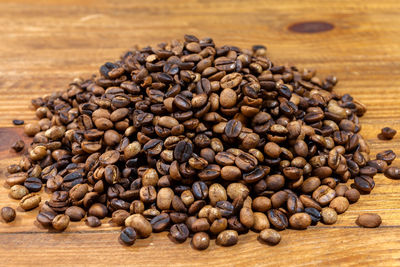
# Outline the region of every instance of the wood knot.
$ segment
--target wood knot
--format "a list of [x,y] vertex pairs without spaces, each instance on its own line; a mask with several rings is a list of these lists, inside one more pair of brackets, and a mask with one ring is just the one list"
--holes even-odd
[[335,26],[327,22],[319,21],[310,21],[308,22],[302,22],[296,23],[290,26],[289,25],[289,30],[294,32],[303,33],[317,33],[332,30]]

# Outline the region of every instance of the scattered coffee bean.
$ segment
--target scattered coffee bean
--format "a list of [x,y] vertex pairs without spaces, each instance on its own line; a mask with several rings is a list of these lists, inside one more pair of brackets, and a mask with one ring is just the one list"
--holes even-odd
[[20,185],[15,185],[11,187],[10,192],[10,196],[14,199],[21,199],[28,194],[29,194],[29,190],[24,186]]
[[24,120],[15,119],[12,121],[14,125],[23,125],[24,124]]
[[31,210],[39,206],[40,202],[41,202],[41,198],[39,195],[32,193],[27,195],[26,195],[22,198],[20,202],[20,206],[26,211]]
[[70,219],[67,215],[62,214],[58,214],[60,215],[55,216],[53,220],[52,221],[52,225],[55,230],[60,231],[64,231],[68,226],[69,225]]
[[170,234],[172,238],[176,241],[180,243],[185,242],[189,235],[189,230],[186,224],[180,223],[182,224],[174,224],[170,229]]
[[130,246],[134,244],[136,240],[136,231],[131,227],[125,227],[121,232],[119,238],[120,242],[125,245]]
[[362,227],[370,228],[374,228],[379,227],[382,222],[382,221],[381,217],[377,214],[373,213],[366,213],[359,215],[355,223]]
[[393,139],[397,132],[396,130],[389,127],[385,127],[381,129],[381,134],[377,137],[380,137],[382,139],[389,140]]
[[267,244],[273,246],[277,245],[281,240],[281,238],[280,233],[273,229],[264,229],[264,230],[260,232],[258,239]]
[[14,221],[15,217],[16,217],[16,213],[14,209],[10,207],[3,207],[1,210],[1,216],[5,222],[9,223],[10,222]]
[[216,242],[217,245],[224,246],[231,246],[235,245],[238,241],[238,235],[237,231],[233,230],[225,230],[218,234]]
[[360,194],[358,190],[354,189],[350,189],[346,191],[344,195],[348,200],[350,203],[354,203],[358,201],[360,197]]
[[17,141],[13,143],[11,147],[15,152],[19,152],[23,150],[25,146],[25,144],[23,140],[17,140]]
[[400,168],[398,167],[390,167],[385,170],[384,174],[387,178],[394,179],[400,179]]
[[88,216],[86,219],[86,223],[88,226],[93,228],[101,226],[101,222],[99,218],[95,216]]
[[328,225],[336,223],[337,219],[337,213],[333,208],[327,207],[325,208],[323,208],[321,212],[322,220],[324,224],[328,224]]
[[194,234],[192,238],[192,247],[198,250],[204,250],[208,248],[210,240],[209,235],[205,232],[198,232]]

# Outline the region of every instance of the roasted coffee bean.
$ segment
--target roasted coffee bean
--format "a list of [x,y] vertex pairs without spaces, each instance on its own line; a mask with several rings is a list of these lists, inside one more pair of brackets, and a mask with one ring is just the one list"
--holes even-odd
[[165,230],[168,226],[170,221],[170,217],[169,215],[165,213],[161,213],[160,215],[156,216],[152,219],[151,219],[150,223],[152,226],[153,232],[161,232]]
[[276,245],[280,242],[281,238],[280,234],[276,231],[273,229],[265,229],[261,231],[258,237],[259,240],[267,244],[272,246]]
[[24,129],[25,134],[31,137],[35,135],[40,132],[41,129],[39,124],[37,123],[27,123],[29,124],[25,124]]
[[176,241],[180,243],[185,242],[189,235],[189,230],[186,224],[180,223],[182,224],[174,224],[170,229],[170,236]]
[[229,138],[233,138],[238,137],[242,129],[242,123],[239,121],[235,120],[231,120],[229,121],[228,121],[225,127],[225,133]]
[[180,162],[185,162],[189,160],[189,159],[192,155],[193,151],[193,145],[190,143],[186,141],[181,141],[179,142],[178,142],[174,150],[174,158]]
[[397,132],[396,130],[389,127],[385,127],[381,129],[381,133],[379,137],[383,138],[381,139],[389,140],[393,139]]
[[41,198],[39,195],[32,193],[27,195],[26,195],[22,198],[20,202],[20,206],[26,211],[33,209],[39,206],[40,202],[41,202]]
[[24,124],[24,120],[15,119],[12,121],[14,125],[23,125]]
[[400,179],[400,168],[396,167],[390,167],[386,169],[384,173],[387,178],[394,179]]
[[53,220],[52,221],[52,225],[55,230],[60,231],[64,231],[68,226],[69,225],[70,219],[67,215],[62,214],[58,214],[60,215],[55,216]]
[[101,222],[99,218],[95,216],[88,216],[86,219],[86,223],[88,226],[93,228],[101,226]]
[[235,245],[238,241],[238,235],[237,231],[233,230],[225,230],[218,234],[216,242],[217,245],[224,246],[231,246]]
[[192,247],[198,250],[203,250],[207,249],[209,245],[210,239],[209,235],[205,232],[197,232],[199,233],[195,233],[192,238]]
[[134,244],[136,240],[136,232],[134,228],[130,227],[125,227],[121,232],[119,238],[120,242],[125,245],[130,246]]
[[344,195],[348,200],[350,203],[354,203],[358,201],[360,197],[360,194],[358,190],[354,189],[350,189],[346,191]]
[[14,209],[10,207],[3,207],[1,210],[1,216],[5,222],[9,223],[10,222],[14,221],[15,217],[16,217],[16,213]]
[[134,214],[125,219],[125,225],[134,228],[136,232],[140,238],[146,238],[150,236],[152,232],[152,226],[148,220],[140,214]]
[[65,214],[68,215],[71,221],[80,221],[84,218],[86,214],[85,209],[84,211],[81,207],[75,206],[70,206],[72,207],[68,207],[65,211]]
[[241,183],[230,183],[226,191],[230,199],[234,200],[238,198],[245,199],[249,194],[249,188],[245,185]]
[[37,215],[36,219],[42,226],[47,227],[51,227],[52,225],[53,220],[57,214],[53,211],[42,211]]
[[208,188],[207,184],[201,181],[197,181],[193,183],[192,188],[193,196],[197,199],[203,200],[207,198],[208,196]]
[[382,160],[371,160],[367,162],[367,165],[373,167],[378,171],[376,172],[382,173],[386,170],[387,166],[388,166],[386,162]]
[[89,209],[88,213],[90,216],[94,216],[100,219],[102,219],[106,217],[108,213],[107,207],[104,205],[100,203],[94,203]]
[[388,150],[380,152],[376,155],[376,158],[377,160],[381,160],[385,161],[388,165],[390,165],[396,157],[396,154],[391,150]]
[[381,217],[377,214],[373,213],[366,213],[359,215],[359,216],[356,221],[356,225],[357,224],[362,227],[370,228],[374,228],[379,227],[382,222],[382,221]]
[[121,210],[117,210],[112,213],[112,220],[116,225],[121,226],[125,225],[125,221],[130,215],[130,213],[128,211],[119,209]]
[[324,224],[328,224],[328,225],[336,223],[337,219],[337,212],[333,209],[329,207],[325,207],[327,208],[323,208],[321,212],[322,220]]
[[15,185],[11,187],[10,192],[10,196],[15,199],[21,199],[29,193],[28,189],[24,186],[20,185]]
[[24,183],[25,189],[26,187],[29,191],[30,192],[39,192],[41,190],[42,186],[42,181],[39,179],[35,177],[30,177],[26,179]]
[[[253,230],[257,231],[257,232],[261,231],[270,227],[270,224],[268,218],[264,213],[260,212],[254,212],[253,214],[253,218],[252,220],[254,221],[252,226],[251,226]],[[250,223],[252,221],[249,221],[249,225]],[[243,208],[246,209],[246,207]],[[247,218],[248,221],[249,218]],[[250,216],[246,216],[248,217]]]
[[335,198],[336,194],[335,190],[326,185],[322,185],[315,190],[312,195],[313,199],[314,199],[320,204],[323,206],[327,205],[331,201]]
[[338,214],[340,214],[346,211],[349,206],[349,202],[347,198],[340,196],[339,196],[335,198],[330,202],[329,207],[334,209]]
[[267,214],[268,218],[273,227],[279,230],[283,230],[288,227],[288,220],[285,214],[281,211],[277,209],[272,209],[267,212]]
[[318,223],[321,219],[321,215],[319,211],[317,209],[313,208],[305,208],[305,210],[304,211],[311,217],[312,225],[314,225]]
[[300,230],[305,229],[309,226],[311,225],[312,219],[311,221],[311,216],[307,213],[299,212],[301,213],[296,213],[292,215],[289,219],[290,226],[295,229]]
[[260,196],[256,198],[255,198],[252,203],[252,209],[255,211],[261,212],[265,212],[269,210],[272,206],[271,200],[268,198],[264,196]]
[[359,176],[354,178],[354,184],[357,189],[362,192],[366,193],[370,193],[374,187],[375,185],[374,179],[368,176]]
[[19,152],[23,150],[25,146],[25,144],[23,140],[17,140],[17,141],[13,143],[11,147],[15,152]]

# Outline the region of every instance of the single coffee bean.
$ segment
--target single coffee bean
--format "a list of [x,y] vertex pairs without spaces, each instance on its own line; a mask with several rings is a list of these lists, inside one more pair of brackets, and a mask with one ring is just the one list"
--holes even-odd
[[[270,225],[269,221],[267,217],[264,213],[260,212],[254,212],[252,217],[253,225],[251,226],[253,230],[257,231],[257,232],[261,231],[270,227]],[[241,209],[246,209],[246,207],[245,207]],[[248,207],[247,209],[249,209]]]
[[14,209],[10,207],[3,207],[1,210],[1,216],[5,222],[9,223],[10,222],[14,221],[15,217],[16,217],[16,213]]
[[14,199],[21,199],[28,194],[29,194],[29,192],[27,188],[21,185],[15,185],[11,187],[10,192],[10,196]]
[[161,232],[165,230],[168,226],[170,221],[170,217],[169,215],[165,213],[161,213],[160,215],[156,216],[152,219],[151,219],[150,223],[152,226],[153,232]]
[[278,244],[281,240],[281,238],[280,233],[273,229],[265,229],[261,231],[258,237],[259,240],[269,245],[274,246]]
[[205,232],[198,232],[194,234],[192,238],[192,247],[198,250],[204,250],[208,248],[210,240],[209,235]]
[[86,219],[86,223],[88,226],[93,228],[101,226],[101,222],[99,218],[94,216],[88,216]]
[[55,216],[53,220],[52,221],[52,225],[55,230],[60,231],[64,231],[68,226],[69,225],[70,219],[67,215],[62,214],[58,214],[60,215]]
[[397,132],[396,130],[389,127],[385,127],[381,129],[381,133],[379,137],[386,140],[390,140],[393,139]]
[[323,208],[321,212],[322,220],[324,224],[328,224],[328,225],[336,223],[337,219],[337,213],[334,209],[327,207],[325,208]]
[[360,197],[360,194],[358,190],[356,189],[350,189],[346,191],[344,195],[348,200],[350,203],[354,203],[358,201]]
[[136,240],[136,232],[134,228],[130,227],[125,227],[121,232],[119,238],[120,242],[125,245],[130,246],[134,244]]
[[84,218],[86,214],[85,210],[80,207],[76,206],[70,206],[72,207],[68,207],[65,211],[65,214],[68,215],[71,221],[80,221]]
[[292,215],[289,219],[289,223],[292,228],[299,230],[305,229],[309,226],[310,226],[312,221],[310,215],[307,213],[299,212],[301,213],[296,213]]
[[42,181],[38,178],[34,177],[30,177],[26,179],[24,183],[25,188],[27,188],[29,192],[39,192],[41,190],[42,186]]
[[396,167],[390,167],[386,169],[384,173],[387,178],[394,179],[400,179],[400,168]]
[[100,203],[95,203],[89,208],[88,215],[90,216],[94,216],[100,219],[102,219],[106,217],[108,213],[107,207],[104,205]]
[[24,124],[24,120],[15,119],[12,121],[14,125],[23,125]]
[[349,202],[347,198],[340,196],[339,196],[335,198],[330,202],[329,207],[334,209],[337,213],[338,214],[344,213],[348,208],[349,206]]
[[37,123],[27,123],[29,124],[25,124],[24,129],[25,134],[31,137],[40,132],[41,128],[40,130],[40,125]]
[[117,210],[112,213],[112,220],[116,225],[121,226],[125,225],[125,221],[130,215],[130,213],[128,211],[124,210]]
[[323,206],[327,205],[328,204],[335,198],[336,194],[335,190],[326,185],[322,185],[316,189],[313,193],[312,196],[317,202]]
[[39,206],[40,202],[41,202],[41,198],[39,195],[32,193],[31,194],[25,195],[21,200],[19,205],[26,211],[33,209]]
[[172,238],[176,241],[180,243],[185,242],[189,235],[189,230],[186,224],[180,223],[182,224],[174,224],[170,229],[170,234]]
[[237,231],[233,230],[225,230],[218,234],[216,242],[217,245],[224,246],[232,246],[238,243],[238,235]]
[[272,205],[271,200],[268,198],[264,196],[259,196],[254,199],[252,203],[252,209],[255,211],[261,212],[265,212],[271,209]]
[[277,209],[272,209],[267,212],[267,214],[268,218],[273,227],[279,230],[283,230],[287,228],[289,223],[288,224],[288,220],[285,214],[281,211]]
[[15,152],[19,152],[23,150],[25,146],[25,144],[23,140],[17,140],[17,141],[13,143],[11,147]]
[[382,222],[382,221],[381,217],[377,214],[373,213],[366,213],[359,215],[355,223],[362,227],[370,228],[374,228],[379,227]]
[[373,178],[363,175],[365,176],[358,176],[354,178],[354,184],[357,189],[362,192],[366,193],[370,193],[375,186],[375,182],[374,182]]

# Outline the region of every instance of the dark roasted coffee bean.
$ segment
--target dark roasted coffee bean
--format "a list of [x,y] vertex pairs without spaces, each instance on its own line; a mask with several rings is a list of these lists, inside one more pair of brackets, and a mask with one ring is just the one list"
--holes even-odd
[[57,214],[55,212],[51,211],[42,211],[37,215],[36,219],[41,225],[45,227],[49,227],[52,226],[52,222],[54,218]]
[[354,178],[354,184],[357,189],[362,192],[366,193],[370,193],[375,186],[375,182],[374,182],[373,178],[372,178],[368,176],[358,176]]
[[12,144],[11,148],[16,152],[20,152],[21,151],[24,149],[25,144],[23,140],[17,140],[16,142]]
[[14,119],[13,122],[14,125],[23,125],[24,124],[24,120]]
[[391,150],[385,150],[387,151],[380,152],[376,155],[376,159],[385,161],[389,166],[396,157],[396,154]]
[[189,235],[189,230],[186,224],[180,223],[182,224],[175,224],[171,227],[170,232],[171,237],[176,241],[180,243],[185,242]]
[[130,246],[134,244],[136,240],[136,231],[131,227],[125,227],[121,232],[119,238],[120,242],[125,245]]
[[153,232],[161,232],[165,230],[168,226],[170,221],[170,219],[169,215],[165,213],[161,213],[161,214],[153,218],[150,222],[150,223],[152,226]]
[[185,162],[189,160],[189,159],[192,155],[193,151],[193,145],[190,143],[186,141],[181,141],[179,142],[178,142],[174,150],[174,158],[180,162]]
[[84,218],[86,214],[85,209],[84,211],[81,207],[75,206],[71,206],[66,209],[65,214],[68,215],[71,221],[80,221]]
[[267,212],[267,214],[268,218],[273,227],[279,230],[283,230],[287,228],[289,224],[286,215],[281,211],[277,209],[272,209]]
[[396,167],[390,167],[386,169],[384,173],[387,178],[394,179],[400,179],[400,168]]
[[25,180],[24,185],[29,191],[30,192],[39,192],[41,190],[42,186],[42,181],[38,178],[34,177],[30,177]]
[[242,123],[239,121],[235,120],[231,120],[229,121],[228,121],[225,127],[225,133],[229,138],[233,138],[238,137],[242,129]]
[[207,184],[201,181],[196,181],[192,186],[192,191],[195,198],[198,199],[203,200],[207,198],[208,196],[208,188]]
[[396,130],[389,127],[385,127],[381,129],[381,133],[379,137],[381,137],[383,139],[389,140],[393,139],[397,132]]
[[317,209],[313,208],[305,208],[305,210],[304,211],[310,216],[312,221],[312,225],[314,225],[318,223],[321,219],[321,215],[319,211]]

